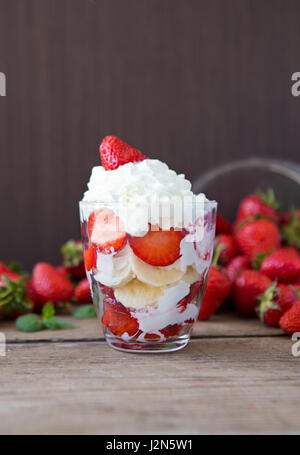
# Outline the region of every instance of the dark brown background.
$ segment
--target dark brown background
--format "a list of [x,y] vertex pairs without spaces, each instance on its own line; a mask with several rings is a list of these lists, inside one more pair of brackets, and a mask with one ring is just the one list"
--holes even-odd
[[292,72],[300,71],[300,0],[0,0],[0,71],[7,74],[7,96],[0,98],[0,183],[1,205],[1,259],[18,259],[28,267],[38,260],[59,261],[59,246],[68,238],[78,236],[79,230],[77,201],[81,198],[92,166],[98,163],[98,145],[102,137],[108,134],[117,134],[150,156],[166,160],[175,170],[183,172],[193,181],[207,169],[236,158],[255,156],[271,156],[298,161],[300,137],[300,98],[293,98],[290,93]]

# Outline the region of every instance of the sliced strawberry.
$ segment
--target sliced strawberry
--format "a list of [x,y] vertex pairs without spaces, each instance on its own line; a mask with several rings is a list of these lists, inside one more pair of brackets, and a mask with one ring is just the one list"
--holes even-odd
[[138,322],[122,304],[113,299],[107,297],[104,300],[105,310],[102,319],[102,324],[110,330],[115,336],[119,336],[126,333],[130,336],[134,336],[138,332],[139,328]]
[[149,232],[143,237],[130,237],[129,240],[130,245],[135,255],[148,264],[155,266],[167,266],[173,264],[180,256],[180,243],[184,236],[183,231],[178,231],[173,228],[167,231],[160,228],[157,230],[153,230],[153,226],[149,225]]
[[169,325],[159,331],[167,338],[177,336],[181,330],[183,326],[182,324],[172,324],[174,325]]
[[99,284],[100,289],[102,294],[113,299],[115,299],[114,291],[113,289],[98,282]]
[[94,247],[90,245],[89,249],[84,251],[84,261],[87,271],[90,271],[92,268],[96,266],[96,255],[97,253]]
[[103,139],[99,149],[102,165],[106,170],[113,170],[124,164],[131,162],[138,162],[146,159],[146,156],[144,155],[138,150],[134,148],[115,136],[108,136]]
[[119,251],[124,245],[126,241],[127,235],[123,227],[121,220],[116,216],[112,210],[104,208],[92,213],[89,218],[88,223],[88,230],[90,242],[103,254],[110,254],[113,252]]
[[177,303],[177,308],[179,309],[179,313],[182,313],[186,308],[189,303],[193,301],[193,300],[196,296],[198,292],[201,288],[203,285],[203,280],[201,280],[194,283],[190,286],[190,291],[188,295],[182,299]]

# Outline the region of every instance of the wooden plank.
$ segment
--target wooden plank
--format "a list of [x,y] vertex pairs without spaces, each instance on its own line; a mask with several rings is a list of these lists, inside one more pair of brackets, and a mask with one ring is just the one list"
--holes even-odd
[[[261,336],[282,335],[281,329],[267,327],[256,319],[244,319],[239,317],[234,313],[221,313],[216,315],[209,321],[201,322],[197,322],[193,331],[193,337],[202,337],[255,336]],[[63,318],[68,320],[78,327],[76,329],[56,331],[45,331],[33,333],[23,333],[16,329],[15,323],[11,321],[1,322],[0,329],[6,336],[8,342],[45,341],[84,340],[99,340],[103,339],[103,332],[101,327],[96,319],[81,320],[68,317]]]
[[195,434],[238,433],[242,434],[263,433],[300,433],[299,359],[291,356],[291,341],[287,338],[266,338],[232,339],[211,339],[193,340],[187,348],[177,353],[160,355],[127,354],[112,350],[104,342],[12,344],[8,346],[7,356],[0,359],[1,368],[0,385],[0,433],[5,434],[43,434],[48,433],[89,434]]

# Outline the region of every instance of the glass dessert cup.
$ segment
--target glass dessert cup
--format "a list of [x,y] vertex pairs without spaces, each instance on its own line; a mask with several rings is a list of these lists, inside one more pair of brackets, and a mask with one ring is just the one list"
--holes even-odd
[[[206,281],[213,253],[217,202],[211,201],[194,201],[190,204],[188,218],[186,208],[182,213],[181,221],[174,214],[174,207],[170,207],[166,216],[166,206],[158,208],[156,218],[148,214],[146,218],[140,215],[145,214],[145,206],[137,210],[121,204],[80,201],[81,229],[86,271],[99,321],[102,325],[107,343],[115,349],[132,352],[169,352],[181,349],[188,344],[193,326],[197,319],[205,290]],[[142,231],[132,233],[132,216],[138,223],[141,219],[148,220]],[[154,218],[158,220],[156,225],[152,222]],[[127,224],[127,217],[131,219]]]

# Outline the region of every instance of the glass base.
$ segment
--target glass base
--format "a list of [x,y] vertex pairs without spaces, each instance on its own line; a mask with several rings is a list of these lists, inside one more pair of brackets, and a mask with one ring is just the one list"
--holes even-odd
[[189,335],[184,335],[177,337],[173,337],[163,341],[158,340],[140,341],[133,340],[125,341],[118,337],[115,337],[110,335],[106,335],[106,340],[109,346],[117,350],[126,352],[139,353],[161,353],[172,352],[177,351],[184,348],[188,343],[190,339]]

